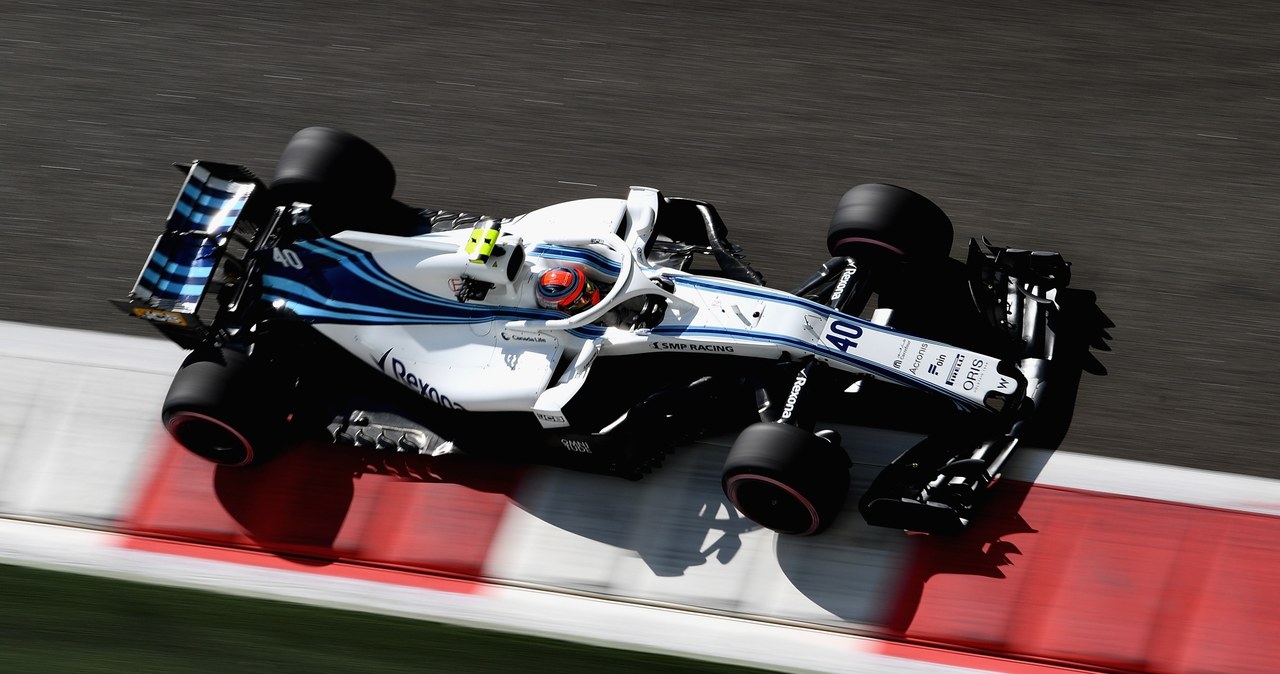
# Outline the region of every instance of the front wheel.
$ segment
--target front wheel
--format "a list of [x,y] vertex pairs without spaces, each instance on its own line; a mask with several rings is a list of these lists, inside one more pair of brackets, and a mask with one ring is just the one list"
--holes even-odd
[[189,356],[175,375],[163,406],[162,419],[167,431],[189,451],[214,463],[239,467],[262,462],[274,454],[282,439],[286,418],[280,389],[247,354],[233,349],[196,351]]
[[850,461],[840,446],[828,438],[816,435],[790,424],[761,422],[744,429],[731,449],[722,474],[722,486],[731,503],[747,518],[765,527],[781,533],[812,536],[824,530],[832,523],[843,507],[848,492]]
[[925,197],[908,189],[888,184],[871,183],[859,185],[847,191],[838,202],[828,230],[828,250],[835,257],[856,256],[865,251],[881,254],[890,254],[910,258],[946,258],[949,254],[953,237],[952,223],[942,209]]

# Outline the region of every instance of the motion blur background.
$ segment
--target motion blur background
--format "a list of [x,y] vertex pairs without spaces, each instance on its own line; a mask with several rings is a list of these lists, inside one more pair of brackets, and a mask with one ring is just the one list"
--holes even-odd
[[145,335],[148,327],[117,313],[104,300],[127,293],[181,181],[169,163],[200,158],[246,164],[269,178],[279,151],[294,130],[309,125],[341,126],[378,144],[399,168],[398,197],[411,204],[510,215],[573,197],[622,196],[632,183],[711,200],[773,286],[789,287],[825,257],[823,238],[832,206],[845,189],[866,181],[891,181],[924,193],[944,208],[955,222],[957,256],[970,236],[986,235],[995,243],[1060,251],[1075,263],[1073,286],[1098,293],[1098,305],[1114,322],[1104,376],[1086,375],[1064,449],[1280,478],[1280,424],[1275,423],[1280,291],[1272,260],[1280,251],[1276,159],[1280,154],[1280,5],[1265,0],[1086,2],[528,2],[273,2],[264,0],[85,2],[5,0],[0,15],[0,318]]

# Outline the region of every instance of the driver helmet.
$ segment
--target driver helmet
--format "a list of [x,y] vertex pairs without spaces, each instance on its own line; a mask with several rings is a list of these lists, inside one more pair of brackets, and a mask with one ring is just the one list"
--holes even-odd
[[556,310],[571,314],[576,314],[593,306],[599,302],[600,296],[597,287],[580,268],[574,267],[562,266],[552,268],[542,272],[538,275],[535,291],[537,302],[543,308]]

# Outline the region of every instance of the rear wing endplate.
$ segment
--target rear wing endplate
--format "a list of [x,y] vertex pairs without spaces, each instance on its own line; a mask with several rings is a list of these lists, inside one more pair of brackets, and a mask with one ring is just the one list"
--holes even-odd
[[127,299],[112,301],[121,310],[153,323],[172,339],[188,349],[208,339],[210,327],[198,314],[205,297],[211,289],[225,285],[237,275],[241,261],[227,256],[228,245],[238,240],[240,249],[247,249],[257,230],[253,221],[260,220],[258,203],[267,200],[254,196],[267,191],[265,185],[245,167],[209,162],[196,161],[191,164],[184,184],[167,218],[164,232],[159,235]]

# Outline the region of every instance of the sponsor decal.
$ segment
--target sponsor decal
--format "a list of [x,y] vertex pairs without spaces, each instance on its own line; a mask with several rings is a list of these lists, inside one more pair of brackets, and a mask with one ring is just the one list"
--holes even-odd
[[966,391],[970,391],[974,390],[980,377],[986,366],[985,360],[980,358],[974,358],[965,374],[962,384],[962,388]]
[[133,310],[134,315],[144,319],[150,321],[183,327],[187,326],[187,319],[181,314],[176,312],[142,307],[135,307]]
[[500,334],[503,341],[534,343],[544,344],[553,341],[550,337],[536,333],[512,331],[503,330]]
[[929,346],[927,343],[922,343],[916,353],[914,357],[912,365],[909,370],[912,375],[916,374],[922,363]]
[[556,426],[568,426],[567,418],[562,414],[537,411],[534,411],[535,416],[543,425]]
[[934,362],[930,363],[927,369],[929,374],[935,375],[939,374],[942,367],[945,363],[946,359],[945,353],[937,356]]
[[298,269],[302,269],[304,265],[299,255],[292,249],[276,247],[272,249],[273,260],[277,263],[287,268]]
[[840,299],[841,299],[849,281],[857,274],[857,266],[850,262],[848,268],[842,274],[839,280],[833,290],[830,303],[834,306],[838,306]]
[[954,386],[958,374],[966,359],[965,354],[957,354],[956,359],[947,376],[945,382],[949,386]]
[[728,345],[677,342],[651,342],[652,348],[656,350],[664,350],[687,351],[704,352],[735,353],[734,347]]
[[893,362],[893,367],[896,369],[901,370],[912,340],[906,338],[902,339],[895,358]]
[[373,359],[382,372],[391,376],[417,392],[423,397],[443,407],[458,410],[464,410],[463,406],[452,401],[424,379],[408,371],[407,365],[397,358],[391,356],[389,364],[388,359],[394,348],[388,350],[379,358]]
[[798,398],[805,385],[807,384],[807,375],[802,369],[798,374],[788,395],[781,417],[783,419],[789,419],[793,415]]
[[837,320],[830,320],[825,328],[823,338],[842,352],[846,352],[859,346],[855,340],[861,337],[864,329],[853,323]]
[[566,449],[572,452],[591,454],[592,450],[589,442],[581,440],[562,438],[561,443]]

